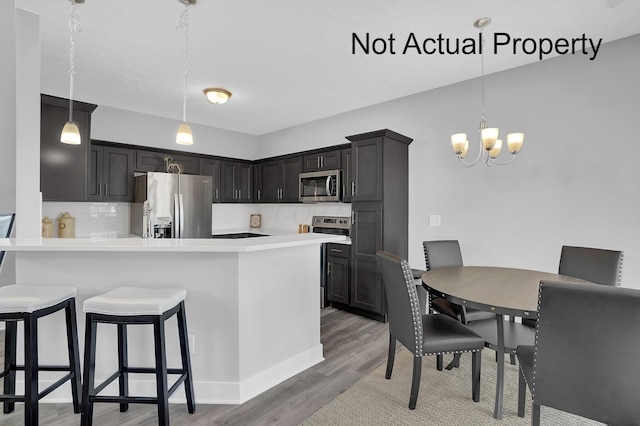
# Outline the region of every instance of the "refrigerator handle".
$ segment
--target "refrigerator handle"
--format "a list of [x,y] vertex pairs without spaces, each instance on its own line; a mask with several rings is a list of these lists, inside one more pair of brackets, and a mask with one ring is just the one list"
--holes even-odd
[[179,224],[180,228],[179,230],[180,234],[179,238],[183,238],[184,226],[184,206],[183,195],[179,193],[179,220],[180,220]]
[[174,194],[174,211],[172,225],[172,238],[180,238],[179,219],[180,221],[179,201],[178,194]]

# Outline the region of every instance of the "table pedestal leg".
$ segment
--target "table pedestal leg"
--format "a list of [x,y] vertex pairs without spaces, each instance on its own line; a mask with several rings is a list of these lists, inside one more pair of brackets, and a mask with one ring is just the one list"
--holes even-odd
[[497,341],[498,347],[496,349],[497,361],[496,396],[495,401],[494,418],[498,419],[502,419],[503,392],[504,384],[504,351],[505,353],[504,341],[503,314],[496,314],[497,330]]

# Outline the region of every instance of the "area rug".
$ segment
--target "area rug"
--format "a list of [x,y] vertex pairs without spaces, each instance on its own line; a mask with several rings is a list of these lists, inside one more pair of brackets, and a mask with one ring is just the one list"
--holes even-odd
[[[390,380],[385,379],[386,362],[315,413],[302,424],[307,426],[320,425],[507,425],[530,425],[531,402],[527,391],[527,404],[524,418],[517,417],[518,367],[505,362],[505,388],[502,420],[493,419],[495,395],[496,371],[495,352],[485,348],[482,359],[480,402],[476,403],[471,399],[471,354],[463,354],[460,367],[452,370],[437,371],[435,367],[435,357],[426,357],[423,361],[421,384],[416,409],[409,411],[408,406],[412,369],[412,355],[403,347],[396,356],[393,374]],[[596,422],[545,407],[541,408],[541,425],[601,425]]]

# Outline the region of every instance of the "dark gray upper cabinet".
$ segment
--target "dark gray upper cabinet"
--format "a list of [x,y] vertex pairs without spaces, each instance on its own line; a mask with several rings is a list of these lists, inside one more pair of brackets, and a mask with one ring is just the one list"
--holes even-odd
[[355,192],[351,199],[352,213],[351,240],[351,279],[350,306],[370,313],[372,317],[386,321],[386,304],[380,274],[377,268],[375,251],[382,250],[390,252],[404,259],[408,258],[408,147],[412,139],[389,130],[383,130],[347,137],[352,143],[352,169]]
[[86,201],[88,197],[89,155],[91,113],[95,110],[96,105],[73,101],[73,119],[78,126],[82,143],[78,145],[68,145],[60,142],[60,138],[62,129],[69,118],[69,100],[41,94],[40,160],[40,188],[44,201]]
[[168,156],[176,163],[180,166],[182,173],[187,174],[200,174],[200,157],[196,155],[192,156],[184,154],[178,154],[171,152],[165,152],[159,151],[138,149],[136,153],[136,171],[157,172],[167,172],[164,159]]
[[291,157],[291,158],[269,161],[262,163],[262,168],[263,202],[299,202],[298,197],[299,175],[302,170],[302,157]]
[[124,148],[108,146],[104,146],[92,143],[90,152],[89,171],[88,199],[91,201],[112,201],[130,202],[134,201],[134,180],[135,158],[135,150]]
[[351,171],[352,167],[352,148],[342,149],[341,157],[342,165],[341,169],[342,171],[342,201],[347,203],[351,202],[352,186],[352,175]]
[[341,151],[339,150],[334,151],[305,155],[303,157],[303,172],[308,172],[326,170],[331,170],[340,169],[341,165]]
[[252,167],[251,163],[246,163],[230,161],[221,161],[221,202],[251,203],[253,195],[251,190],[252,178]]
[[253,194],[252,201],[258,203],[263,202],[263,191],[262,178],[263,180],[262,171],[262,163],[257,163],[253,164],[253,168],[252,173],[253,173],[252,196]]
[[221,161],[217,159],[202,158],[200,161],[200,175],[211,176],[213,179],[213,203],[221,202],[221,180],[220,167]]

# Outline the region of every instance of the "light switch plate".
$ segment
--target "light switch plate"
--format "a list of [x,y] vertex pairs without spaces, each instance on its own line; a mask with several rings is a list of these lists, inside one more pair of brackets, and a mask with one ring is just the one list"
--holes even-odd
[[441,226],[441,216],[439,215],[429,215],[429,225],[432,226],[437,226],[437,227]]

